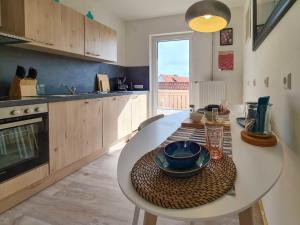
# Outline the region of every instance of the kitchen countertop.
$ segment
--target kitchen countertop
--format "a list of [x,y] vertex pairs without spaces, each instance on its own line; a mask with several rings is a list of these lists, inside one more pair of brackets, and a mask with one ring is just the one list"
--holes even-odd
[[73,95],[43,95],[35,97],[15,100],[0,101],[0,108],[7,107],[19,106],[24,105],[29,105],[47,103],[56,102],[71,101],[89,99],[100,98],[109,97],[120,96],[129,95],[144,94],[150,92],[145,90],[146,91],[134,91],[118,92],[104,93],[93,93]]

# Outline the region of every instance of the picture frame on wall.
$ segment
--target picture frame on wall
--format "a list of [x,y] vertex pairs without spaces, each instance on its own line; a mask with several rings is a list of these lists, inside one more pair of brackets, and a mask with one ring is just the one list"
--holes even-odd
[[220,31],[220,46],[234,45],[233,44],[233,28],[226,28]]
[[219,51],[218,54],[218,70],[221,71],[233,71],[234,69],[234,51]]

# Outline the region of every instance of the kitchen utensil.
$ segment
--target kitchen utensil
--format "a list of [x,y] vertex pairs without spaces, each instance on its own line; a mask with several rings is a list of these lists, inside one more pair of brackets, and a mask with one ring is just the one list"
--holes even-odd
[[18,65],[16,70],[16,74],[15,74],[18,78],[23,79],[25,78],[26,73],[26,69],[22,66]]
[[37,82],[38,81],[26,78],[25,77],[26,73],[26,69],[25,68],[21,66],[17,66],[16,73],[11,83],[9,93],[9,97],[14,98],[26,97],[35,96],[37,95],[36,86],[37,88]]
[[224,133],[224,128],[222,125],[210,124],[205,124],[205,130],[206,142],[206,146],[208,149],[212,158],[216,160],[221,158],[223,157],[223,153]]
[[31,67],[29,69],[27,78],[29,79],[33,79],[34,81],[37,77],[38,73],[36,69]]
[[198,159],[200,154],[201,149],[200,145],[194,142],[188,141],[177,141],[169,144],[164,148],[164,154],[168,163],[169,163],[170,167],[177,169],[187,169],[193,167]]
[[97,87],[100,92],[110,92],[110,87],[108,75],[104,74],[97,74]]
[[126,91],[127,87],[127,84],[125,84],[126,80],[126,79],[125,75],[124,77],[121,77],[117,78],[117,89],[120,91]]
[[183,178],[187,178],[193,176],[197,174],[205,167],[206,167],[210,160],[210,155],[208,151],[204,146],[200,146],[201,148],[200,154],[198,159],[194,165],[194,166],[188,169],[181,170],[175,169],[171,167],[164,154],[163,151],[159,152],[155,158],[154,159],[155,164],[167,175],[172,177]]

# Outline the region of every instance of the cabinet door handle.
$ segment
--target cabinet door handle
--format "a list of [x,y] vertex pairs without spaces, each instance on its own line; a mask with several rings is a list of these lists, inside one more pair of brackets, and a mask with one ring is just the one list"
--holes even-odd
[[54,46],[54,44],[49,42],[45,42],[33,39],[29,39],[31,38],[28,39],[38,43],[51,46]]
[[96,56],[100,56],[100,54],[96,54],[91,52],[87,52],[85,53],[91,55]]
[[115,101],[116,99],[116,97],[115,97],[111,100]]
[[88,104],[89,104],[89,101],[86,101],[83,103]]

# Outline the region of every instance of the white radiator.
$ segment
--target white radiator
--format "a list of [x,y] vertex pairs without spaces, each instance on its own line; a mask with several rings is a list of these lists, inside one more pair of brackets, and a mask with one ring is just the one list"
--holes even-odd
[[194,82],[194,87],[193,89],[195,105],[196,108],[202,108],[209,104],[220,104],[221,100],[226,99],[226,86],[225,82],[221,81],[198,81]]

